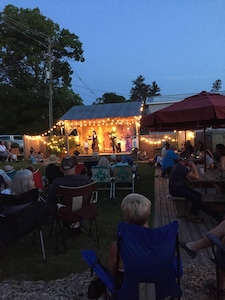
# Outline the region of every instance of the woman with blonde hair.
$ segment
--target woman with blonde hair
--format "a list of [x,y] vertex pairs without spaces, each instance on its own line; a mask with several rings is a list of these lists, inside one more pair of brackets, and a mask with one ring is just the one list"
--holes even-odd
[[15,195],[17,197],[24,193],[28,192],[30,190],[35,189],[35,187],[33,179],[33,174],[30,170],[26,169],[22,170],[17,171],[13,178],[11,188],[11,194]]
[[[151,202],[149,199],[142,195],[137,193],[131,193],[133,194],[128,194],[122,201],[121,205],[121,209],[124,217],[124,220],[129,223],[149,228],[149,219],[151,211]],[[115,279],[118,275],[118,270],[122,275],[123,271],[123,263],[121,259],[119,260],[119,264],[117,264],[117,242],[115,241],[112,245],[110,249],[109,256],[109,271]],[[117,267],[118,265],[118,269],[117,271]]]
[[7,195],[0,194],[0,209],[1,215],[5,217],[2,220],[1,224],[0,241],[0,247],[7,245],[15,241],[36,229],[42,224],[48,224],[53,219],[55,211],[51,208],[45,200],[39,196],[38,188],[36,190],[33,178],[33,172],[27,169],[17,171],[12,180],[12,184],[11,189]]

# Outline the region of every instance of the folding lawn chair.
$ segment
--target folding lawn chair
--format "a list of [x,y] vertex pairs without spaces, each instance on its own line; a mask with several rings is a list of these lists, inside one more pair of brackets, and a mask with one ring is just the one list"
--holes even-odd
[[114,179],[110,173],[110,169],[109,167],[99,166],[92,166],[91,170],[92,174],[92,179],[98,184],[97,186],[97,190],[100,191],[104,191],[109,190],[110,192],[110,196],[109,194],[110,200],[113,196],[114,180]]
[[133,173],[132,168],[130,165],[118,166],[115,165],[113,168],[114,178],[114,188],[113,197],[116,198],[116,194],[117,190],[130,190],[131,193],[134,193],[135,183],[135,173]]
[[89,266],[105,284],[112,296],[113,300],[124,300],[163,299],[166,297],[176,297],[180,299],[182,293],[180,287],[180,278],[182,275],[182,267],[178,244],[178,222],[174,221],[162,227],[151,229],[136,225],[121,222],[118,226],[117,237],[117,246],[124,265],[124,273],[122,287],[117,291],[113,279],[107,270],[101,266],[94,251],[90,250],[82,250],[81,254],[83,258]]
[[[98,212],[96,204],[97,203],[98,195],[96,188],[97,182],[92,182],[92,183],[85,185],[77,187],[60,186],[58,190],[58,196],[60,203],[58,204],[57,215],[57,221],[59,226],[60,226],[59,222],[61,221],[64,226],[69,226],[78,222],[83,230],[90,236],[99,244],[98,230],[97,225],[97,220]],[[63,239],[63,243],[64,251],[66,251],[65,243]],[[89,226],[85,226],[88,221]],[[94,233],[93,230],[93,222],[94,224]],[[63,237],[63,235],[60,236]]]
[[0,236],[0,247],[3,247],[15,242],[19,239],[32,232],[33,232],[33,245],[35,241],[35,232],[38,231],[40,239],[43,260],[46,260],[44,242],[42,230],[42,226],[44,222],[45,218],[45,203],[40,200],[39,199],[38,189],[33,189],[23,194],[17,198],[13,195],[0,194],[0,225],[1,229]]

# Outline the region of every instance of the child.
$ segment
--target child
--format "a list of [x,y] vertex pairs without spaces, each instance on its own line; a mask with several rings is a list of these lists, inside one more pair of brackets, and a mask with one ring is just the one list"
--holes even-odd
[[43,153],[40,151],[38,151],[37,158],[37,162],[39,163],[43,163],[44,162],[43,157]]
[[84,148],[85,154],[88,154],[89,146],[87,139],[84,143]]

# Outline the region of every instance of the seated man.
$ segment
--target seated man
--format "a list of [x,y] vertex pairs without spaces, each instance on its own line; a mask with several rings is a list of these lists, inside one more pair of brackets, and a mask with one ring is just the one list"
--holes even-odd
[[116,166],[127,166],[130,164],[126,161],[122,161],[122,159],[121,155],[117,155],[116,158],[116,160],[114,164],[112,164],[112,169]]
[[168,175],[168,178],[172,169],[177,161],[178,156],[177,155],[174,151],[173,147],[169,147],[171,146],[168,144],[167,145],[167,150],[165,155],[163,159],[162,160],[161,164],[162,170],[162,177],[166,177],[164,176]]
[[56,207],[57,201],[57,195],[58,189],[60,185],[72,187],[77,187],[85,185],[91,183],[91,179],[85,175],[76,175],[74,166],[78,164],[77,157],[75,156],[68,156],[64,158],[63,159],[61,163],[61,169],[64,175],[63,177],[56,178],[53,182],[53,183],[49,191],[48,198],[48,200],[49,204]]
[[209,215],[213,218],[220,222],[223,218],[223,214],[214,210],[210,207],[205,204],[202,200],[202,194],[187,186],[186,182],[188,178],[199,179],[199,174],[196,166],[194,162],[189,159],[189,154],[187,151],[183,151],[180,155],[176,164],[171,172],[169,179],[169,190],[171,195],[175,197],[184,197],[191,202],[192,205],[190,210],[190,214],[187,218],[188,221],[197,222],[202,222],[203,220],[198,214],[200,210]]
[[63,173],[60,168],[60,163],[59,159],[55,154],[51,154],[49,158],[47,160],[48,165],[46,167],[45,171],[45,175],[47,179],[49,184],[52,185],[53,182],[56,178],[63,177]]
[[130,156],[124,155],[121,156],[121,160],[123,163],[127,162],[128,164],[132,166],[133,164],[133,160]]

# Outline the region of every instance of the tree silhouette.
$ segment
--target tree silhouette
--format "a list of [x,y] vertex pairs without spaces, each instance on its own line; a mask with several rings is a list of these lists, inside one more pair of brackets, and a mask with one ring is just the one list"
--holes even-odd
[[217,92],[221,89],[222,81],[220,79],[216,79],[218,80],[215,80],[212,86],[212,87],[211,91],[213,92]]

